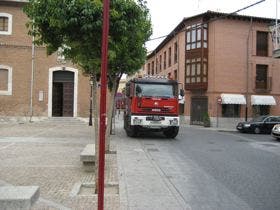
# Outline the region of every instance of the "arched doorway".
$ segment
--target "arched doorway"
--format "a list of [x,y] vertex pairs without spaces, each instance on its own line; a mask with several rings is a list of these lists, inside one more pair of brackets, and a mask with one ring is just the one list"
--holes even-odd
[[54,72],[53,73],[53,88],[52,93],[53,91],[52,98],[52,116],[55,117],[73,117],[73,112],[74,92],[74,73],[69,71],[56,71]]
[[49,71],[49,86],[48,109],[48,117],[77,117],[77,90],[78,74],[78,70],[73,68],[65,67],[59,67],[57,68],[51,68]]

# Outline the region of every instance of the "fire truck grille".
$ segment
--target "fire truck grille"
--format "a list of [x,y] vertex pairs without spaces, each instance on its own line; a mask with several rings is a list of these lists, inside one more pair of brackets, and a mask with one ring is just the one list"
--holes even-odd
[[159,113],[157,112],[166,113],[170,113],[171,112],[169,108],[141,108],[141,112],[148,112]]

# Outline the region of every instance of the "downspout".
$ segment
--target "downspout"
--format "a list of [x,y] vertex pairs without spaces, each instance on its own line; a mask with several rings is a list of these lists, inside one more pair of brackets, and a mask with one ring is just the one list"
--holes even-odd
[[245,116],[245,121],[249,120],[248,119],[248,103],[249,89],[248,91],[249,87],[249,42],[250,36],[252,29],[252,18],[251,16],[250,23],[250,27],[248,33],[246,45],[247,45],[247,56],[246,73],[246,99]]
[[179,51],[180,53],[179,48],[179,33],[177,33],[177,36],[175,33],[177,45],[177,81],[180,81],[180,72],[179,67],[180,69],[179,60],[180,62]]
[[34,44],[35,38],[33,34],[32,39],[32,56],[31,69],[31,73],[30,90],[30,108],[29,113],[30,111],[30,117],[29,122],[32,122],[33,112],[33,96],[34,80],[34,72],[35,68],[34,70],[35,53],[35,46]]

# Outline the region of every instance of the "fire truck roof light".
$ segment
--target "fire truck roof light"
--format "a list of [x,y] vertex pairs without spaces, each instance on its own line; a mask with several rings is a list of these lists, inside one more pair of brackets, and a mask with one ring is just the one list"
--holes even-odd
[[148,79],[168,79],[166,75],[144,75],[143,78]]

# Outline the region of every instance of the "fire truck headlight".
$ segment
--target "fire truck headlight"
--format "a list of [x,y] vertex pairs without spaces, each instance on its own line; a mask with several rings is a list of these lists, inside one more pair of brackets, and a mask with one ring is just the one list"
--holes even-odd
[[136,125],[141,125],[142,123],[142,119],[134,118],[133,120],[133,124]]

